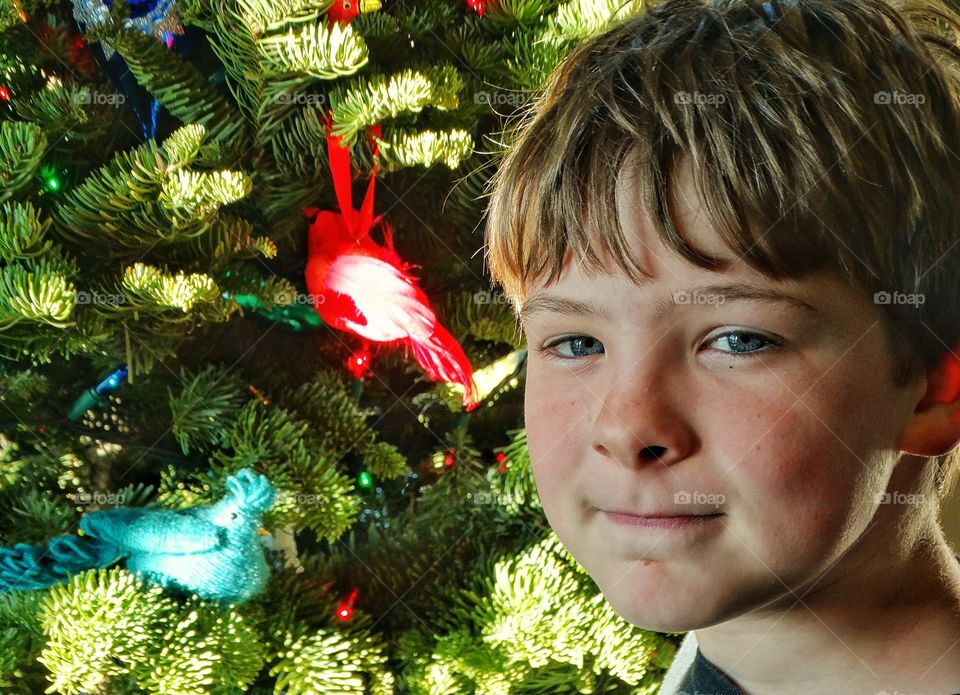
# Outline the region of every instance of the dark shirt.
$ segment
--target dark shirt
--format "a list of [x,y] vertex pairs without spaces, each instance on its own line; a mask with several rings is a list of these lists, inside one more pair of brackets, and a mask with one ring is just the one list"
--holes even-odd
[[722,672],[706,659],[698,648],[694,660],[680,684],[677,692],[686,695],[744,695],[743,691],[733,684]]

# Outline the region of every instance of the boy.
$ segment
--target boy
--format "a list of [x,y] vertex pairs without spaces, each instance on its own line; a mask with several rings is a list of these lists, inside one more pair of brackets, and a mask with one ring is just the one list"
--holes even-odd
[[550,79],[494,177],[486,240],[490,273],[514,304],[529,346],[524,419],[534,474],[547,519],[567,549],[592,576],[618,614],[639,628],[687,633],[684,652],[695,658],[675,667],[663,692],[777,694],[884,693],[960,694],[960,564],[938,524],[939,505],[957,476],[960,439],[960,129],[960,19],[941,4],[894,5],[877,0],[713,0],[666,0],[578,45]]

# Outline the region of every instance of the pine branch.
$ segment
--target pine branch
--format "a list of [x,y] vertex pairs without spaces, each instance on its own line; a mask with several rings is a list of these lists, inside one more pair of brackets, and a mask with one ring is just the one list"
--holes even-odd
[[559,5],[552,19],[552,30],[557,41],[581,41],[605,29],[609,24],[622,22],[643,9],[643,0],[569,0]]
[[415,166],[429,166],[438,161],[451,169],[457,168],[462,160],[469,158],[473,152],[473,138],[467,131],[460,129],[439,132],[431,130],[388,129],[383,140],[379,141],[381,159],[385,173],[403,168]]
[[335,541],[352,524],[359,512],[351,481],[336,468],[337,458],[327,455],[327,451],[305,436],[308,426],[331,426],[330,422],[310,423],[293,416],[274,402],[268,409],[255,399],[248,402],[237,416],[227,444],[231,453],[217,452],[214,458],[229,471],[254,464],[272,471],[272,479],[278,490],[278,499],[269,514],[272,524],[283,526],[292,523],[311,529],[320,537]]
[[178,384],[182,389],[176,394],[168,387],[169,404],[173,426],[171,431],[179,443],[184,454],[189,454],[191,450],[207,450],[212,447],[225,445],[228,440],[228,432],[222,428],[221,423],[236,421],[244,400],[241,380],[209,364],[205,369],[192,376],[181,368]]
[[205,128],[199,124],[179,128],[160,146],[151,140],[128,152],[118,152],[112,161],[91,174],[79,185],[67,193],[54,211],[55,227],[59,235],[77,244],[108,239],[141,255],[158,243],[174,244],[192,240],[205,234],[216,224],[218,209],[245,196],[252,188],[252,181],[243,173],[232,171],[197,172],[185,168],[201,157],[201,149],[206,137]]
[[52,242],[46,237],[51,223],[50,219],[41,219],[40,213],[31,202],[19,203],[6,202],[0,208],[0,259],[8,263],[30,259],[37,259],[52,252]]
[[45,689],[48,684],[44,671],[36,661],[46,641],[37,616],[38,607],[42,597],[40,592],[25,592],[0,594],[0,687],[10,695],[32,695]]
[[333,112],[334,134],[344,138],[344,144],[352,144],[358,133],[369,126],[405,112],[418,112],[428,105],[441,109],[451,109],[457,107],[463,86],[462,78],[452,65],[444,63],[419,70],[407,69],[391,76],[379,75],[359,77],[348,86],[337,85],[330,93],[330,102]]
[[393,674],[386,668],[387,662],[386,646],[377,635],[364,634],[363,623],[355,617],[349,630],[326,628],[310,630],[302,627],[285,635],[283,650],[277,654],[278,660],[270,671],[277,677],[276,690],[291,695],[311,695],[322,692],[339,693],[343,695],[392,695],[395,691]]
[[324,23],[307,22],[287,29],[282,33],[270,33],[271,26],[265,27],[264,34],[257,37],[256,46],[261,59],[262,75],[267,78],[286,76],[294,72],[329,80],[355,73],[368,62],[367,45],[349,24],[342,28],[337,22],[328,28]]
[[75,289],[63,265],[50,258],[45,258],[17,264],[11,264],[0,268],[0,330],[5,331],[22,322],[39,323],[58,328],[71,327],[75,298]]
[[131,29],[115,39],[114,47],[124,58],[131,73],[171,114],[185,124],[196,124],[205,126],[211,140],[220,142],[230,149],[242,154],[249,147],[247,134],[243,122],[236,118],[230,105],[224,97],[212,89],[197,69],[169,50],[154,37]]
[[12,0],[0,0],[0,32],[4,32],[11,27],[15,26],[21,22],[21,20],[18,8],[14,6]]
[[49,670],[57,692],[74,695],[85,692],[136,693],[204,692],[213,687],[246,688],[265,664],[260,629],[263,619],[254,612],[249,618],[235,609],[227,610],[193,598],[180,604],[156,586],[147,587],[142,579],[120,568],[81,573],[67,583],[50,588],[37,614],[49,641],[38,660]]
[[179,272],[175,275],[167,274],[156,268],[142,263],[138,263],[125,269],[121,283],[122,290],[117,294],[123,297],[126,311],[136,311],[140,314],[175,309],[186,316],[195,306],[220,304],[220,291],[213,279],[207,275],[199,273],[187,274]]
[[[93,91],[89,85],[63,84],[56,80],[28,97],[19,99],[15,105],[18,115],[41,126],[54,142],[62,139],[74,140],[83,143],[91,143],[104,136],[111,127],[111,122],[117,118],[116,107],[125,98],[119,94],[107,95],[100,91]],[[100,94],[114,99],[98,100]]]
[[34,191],[26,189],[39,170],[48,142],[46,134],[35,124],[16,121],[5,121],[0,124],[0,203],[23,198]]

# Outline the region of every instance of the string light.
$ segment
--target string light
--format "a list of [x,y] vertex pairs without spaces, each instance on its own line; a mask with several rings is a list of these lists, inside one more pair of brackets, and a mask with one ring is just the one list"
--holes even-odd
[[256,396],[261,402],[265,406],[269,404],[269,400],[254,386],[252,384],[248,384],[248,390]]
[[354,588],[348,597],[339,603],[336,613],[338,619],[342,622],[347,622],[352,618],[353,612],[353,606],[354,602],[357,597],[359,590],[358,588]]
[[370,359],[370,354],[368,348],[361,348],[350,355],[346,360],[344,364],[347,371],[356,379],[362,379],[368,372],[368,366]]
[[44,182],[44,187],[48,192],[55,192],[60,190],[62,184],[56,173],[54,166],[46,166],[40,171]]
[[89,388],[85,391],[74,401],[69,410],[67,416],[70,421],[75,422],[79,421],[87,411],[95,407],[104,407],[108,402],[107,395],[116,391],[122,384],[128,373],[128,366],[124,365],[114,371],[104,379],[95,387]]

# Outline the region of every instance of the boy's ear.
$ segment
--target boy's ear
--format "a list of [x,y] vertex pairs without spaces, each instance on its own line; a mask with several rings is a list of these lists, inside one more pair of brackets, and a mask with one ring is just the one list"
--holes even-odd
[[901,437],[900,450],[906,453],[924,457],[937,456],[948,453],[960,445],[960,341],[954,349],[947,353],[938,367],[927,371],[927,392],[915,409],[914,415]]

